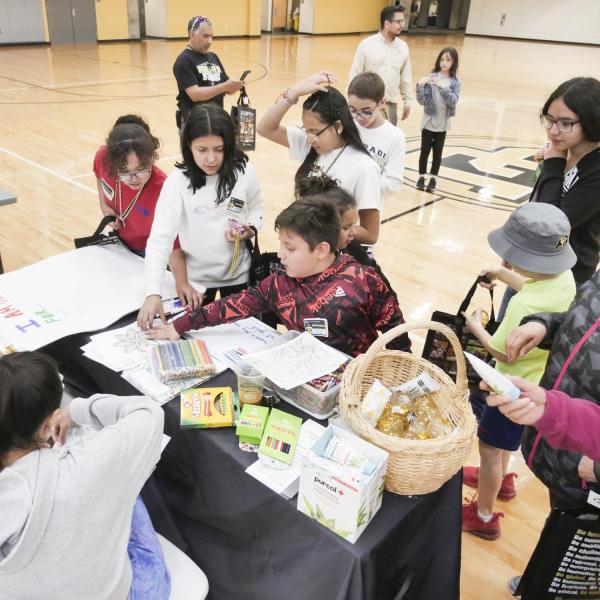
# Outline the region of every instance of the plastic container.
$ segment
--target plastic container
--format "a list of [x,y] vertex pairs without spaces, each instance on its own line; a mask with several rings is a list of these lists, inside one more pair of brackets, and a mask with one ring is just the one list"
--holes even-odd
[[[323,392],[307,384],[303,384],[294,388],[287,390],[279,387],[269,380],[267,380],[265,386],[275,391],[277,395],[298,408],[304,411],[317,420],[323,420],[328,418],[336,412],[338,396],[341,386],[341,382],[325,392]],[[300,335],[302,332],[294,331],[288,331],[281,335],[280,339],[276,342],[269,345],[270,347],[284,343]]]

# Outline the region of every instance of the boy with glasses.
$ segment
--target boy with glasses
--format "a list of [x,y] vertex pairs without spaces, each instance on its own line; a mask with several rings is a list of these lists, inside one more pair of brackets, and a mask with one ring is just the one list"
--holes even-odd
[[412,96],[412,77],[408,45],[399,38],[405,24],[404,7],[400,6],[388,6],[383,8],[380,15],[380,31],[373,35],[361,41],[356,51],[348,78],[350,81],[358,74],[369,71],[377,73],[385,83],[385,94],[387,118],[395,126],[397,122],[398,103],[402,99],[403,107],[401,120],[407,119],[410,112],[410,103]]
[[351,82],[348,89],[348,100],[349,110],[355,121],[364,145],[381,169],[381,177],[380,181],[382,193],[397,191],[402,186],[405,157],[405,136],[403,132],[384,118],[381,111],[385,106],[385,86],[383,80],[375,73],[367,72],[357,75]]

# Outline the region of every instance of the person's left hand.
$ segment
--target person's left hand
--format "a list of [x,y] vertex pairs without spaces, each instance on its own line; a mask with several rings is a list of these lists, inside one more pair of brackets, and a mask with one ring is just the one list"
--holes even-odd
[[172,324],[168,324],[168,325],[156,328],[150,329],[146,331],[146,338],[154,340],[161,340],[178,341],[181,337]]
[[597,482],[594,472],[594,461],[586,456],[582,456],[578,466],[578,474],[581,479],[585,481],[592,482]]
[[[247,225],[241,225],[240,241],[244,241],[253,238],[255,234],[253,229]],[[233,242],[234,240],[233,232],[233,228],[229,227],[225,232],[225,237],[228,242]]]
[[56,444],[63,445],[67,434],[73,425],[74,423],[72,419],[70,411],[68,407],[61,409],[58,415],[55,419],[52,431],[52,438]]
[[401,120],[403,121],[407,119],[410,113],[411,108],[410,105],[405,105],[403,108],[403,110]]

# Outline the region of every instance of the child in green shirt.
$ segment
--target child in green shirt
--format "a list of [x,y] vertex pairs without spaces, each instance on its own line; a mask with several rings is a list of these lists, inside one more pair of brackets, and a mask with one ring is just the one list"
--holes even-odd
[[[509,302],[504,318],[494,335],[490,335],[481,324],[481,309],[465,316],[470,330],[496,360],[496,368],[500,373],[519,376],[537,384],[543,375],[549,352],[537,348],[509,363],[505,351],[506,338],[517,327],[525,316],[540,312],[564,312],[575,297],[575,282],[571,270],[577,259],[569,243],[570,223],[565,214],[553,205],[541,203],[528,203],[513,212],[503,227],[489,233],[488,241],[493,250],[503,259],[502,267],[483,270],[489,279],[498,279],[518,291]],[[500,534],[499,517],[504,514],[493,511],[495,498],[509,499],[515,496],[513,473],[507,473],[510,453],[519,448],[523,427],[510,421],[495,407],[486,406],[478,429],[480,460],[480,468],[464,467],[464,483],[478,488],[478,498],[462,506],[462,529],[485,539],[497,539]]]

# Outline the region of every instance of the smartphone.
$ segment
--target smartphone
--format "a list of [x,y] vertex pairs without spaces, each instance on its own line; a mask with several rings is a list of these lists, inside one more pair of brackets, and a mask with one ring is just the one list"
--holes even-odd
[[243,82],[248,76],[251,72],[251,70],[245,70],[239,79]]

